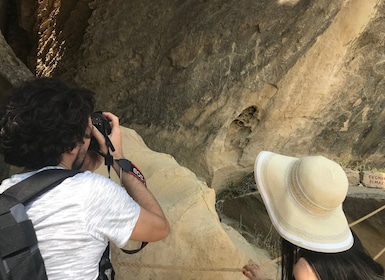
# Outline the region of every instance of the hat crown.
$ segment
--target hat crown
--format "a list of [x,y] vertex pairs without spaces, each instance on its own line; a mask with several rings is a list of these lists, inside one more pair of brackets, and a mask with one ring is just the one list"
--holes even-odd
[[295,162],[291,171],[291,175],[292,181],[290,189],[295,200],[306,210],[317,215],[326,215],[341,205],[345,198],[348,190],[348,180],[346,175],[340,165],[322,156],[302,157]]

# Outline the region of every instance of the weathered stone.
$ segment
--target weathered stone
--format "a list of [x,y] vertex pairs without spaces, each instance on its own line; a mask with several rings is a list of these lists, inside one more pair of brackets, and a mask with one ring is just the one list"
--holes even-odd
[[[137,164],[145,176],[148,183],[148,187],[159,201],[171,225],[171,234],[163,241],[148,244],[141,252],[133,255],[127,255],[114,247],[112,261],[119,279],[155,279],[159,280],[180,279],[233,279],[244,280],[241,269],[250,259],[259,264],[269,263],[271,259],[266,251],[253,247],[236,231],[221,223],[215,209],[215,195],[214,190],[210,188],[191,171],[179,165],[172,156],[166,154],[154,152],[147,147],[139,135],[131,129],[123,128],[123,135],[126,145],[124,151],[125,156]],[[265,268],[268,275],[275,278],[277,266],[273,265]],[[107,168],[103,166],[97,171],[107,176]],[[113,179],[119,182],[118,178],[111,173]],[[130,249],[135,245],[130,242]]]
[[0,95],[0,100],[2,104],[4,102],[5,94],[6,93],[13,88],[13,86],[29,78],[33,77],[33,75],[29,69],[25,65],[15,54],[8,44],[5,40],[2,34],[0,32],[0,90],[1,94]]
[[385,164],[383,139],[385,129],[382,124],[385,116],[383,74],[382,70],[383,17],[384,3],[378,0],[363,1],[298,1],[292,5],[271,1],[243,1],[236,4],[228,0],[174,3],[145,1],[131,2],[120,0],[113,5],[101,1],[93,3],[94,12],[89,20],[90,24],[83,42],[83,55],[77,63],[76,82],[96,90],[100,109],[111,110],[119,115],[124,125],[134,128],[152,149],[172,154],[182,164],[206,179],[210,187],[220,191],[232,182],[237,182],[252,169],[255,156],[264,149],[298,156],[308,154],[322,154],[334,159],[347,159],[353,163],[365,158],[379,165]]
[[349,169],[345,168],[344,170],[347,176],[348,180],[350,186],[357,186],[361,184],[360,171]]
[[42,1],[34,5],[20,1],[20,15],[26,17],[36,10],[40,24],[31,29],[32,20],[25,18],[19,19],[26,32],[38,31],[28,37],[34,38],[38,47],[36,62],[38,75],[56,75],[68,81],[93,89],[97,94],[99,109],[110,110],[119,115],[123,125],[136,129],[152,149],[171,154],[182,164],[204,178],[213,189],[220,190],[251,172],[255,156],[263,149],[299,156],[307,154],[322,154],[334,159],[348,160],[351,165],[366,160],[377,166],[385,165],[383,140],[385,111],[384,82],[383,31],[385,3],[379,0],[361,1],[298,1],[294,3],[274,1],[243,1],[236,4],[229,0],[177,2],[120,1],[70,1]]

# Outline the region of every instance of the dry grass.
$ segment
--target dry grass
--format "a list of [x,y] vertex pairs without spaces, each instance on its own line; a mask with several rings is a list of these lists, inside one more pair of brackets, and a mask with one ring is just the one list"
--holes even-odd
[[226,219],[227,223],[239,232],[248,242],[254,246],[267,250],[271,256],[276,256],[279,249],[279,242],[278,244],[279,236],[272,225],[269,232],[267,235],[262,233],[257,225],[253,228],[247,227],[242,221],[242,217],[237,221],[224,216],[222,205],[227,199],[231,199],[246,195],[252,192],[256,192],[256,186],[254,177],[253,173],[249,173],[239,184],[230,183],[228,187],[217,194],[216,199],[216,208],[218,215]]

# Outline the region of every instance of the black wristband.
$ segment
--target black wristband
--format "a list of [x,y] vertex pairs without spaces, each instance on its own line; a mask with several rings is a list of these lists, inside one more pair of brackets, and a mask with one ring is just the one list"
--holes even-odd
[[137,166],[127,159],[118,159],[114,161],[116,161],[122,170],[133,175],[134,176],[138,179],[146,186],[146,181],[144,176],[140,170],[136,167]]

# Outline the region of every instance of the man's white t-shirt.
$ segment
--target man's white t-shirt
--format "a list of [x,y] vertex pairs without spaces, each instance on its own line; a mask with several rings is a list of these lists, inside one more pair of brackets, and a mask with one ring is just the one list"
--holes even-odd
[[[86,171],[66,179],[59,185],[39,197],[34,201],[26,205],[27,213],[34,225],[38,241],[38,245],[45,263],[47,274],[49,280],[78,280],[96,279],[98,275],[98,268],[99,262],[109,240],[121,248],[126,244],[139,217],[140,207],[127,193],[125,189],[104,176]],[[0,193],[13,185],[35,173],[30,171],[29,173],[17,174],[3,181],[0,187]]]

